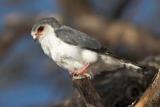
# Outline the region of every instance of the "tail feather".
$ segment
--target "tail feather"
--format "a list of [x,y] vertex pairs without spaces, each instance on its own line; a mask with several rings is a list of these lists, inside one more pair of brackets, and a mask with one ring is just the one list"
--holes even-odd
[[142,69],[142,68],[134,64],[126,62],[123,62],[124,68],[131,69],[137,71]]

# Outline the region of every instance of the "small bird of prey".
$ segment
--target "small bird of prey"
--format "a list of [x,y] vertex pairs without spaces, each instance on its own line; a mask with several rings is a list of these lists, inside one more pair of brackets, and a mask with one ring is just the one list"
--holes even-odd
[[60,24],[54,17],[48,17],[40,20],[36,23],[34,25],[31,31],[31,34],[34,40],[36,40],[40,43],[41,47],[45,54],[51,58],[56,64],[65,69],[69,71],[69,72],[73,77],[73,79],[79,79],[87,77],[92,77],[92,74],[97,73],[101,71],[108,71],[115,70],[121,68],[125,68],[136,70],[142,69],[141,68],[135,65],[116,58],[111,55],[108,54],[108,49],[98,41],[94,38],[84,33],[72,28],[71,27]]

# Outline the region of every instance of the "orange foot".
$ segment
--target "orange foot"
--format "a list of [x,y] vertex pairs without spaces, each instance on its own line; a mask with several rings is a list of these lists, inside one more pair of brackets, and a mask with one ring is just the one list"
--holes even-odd
[[87,64],[83,67],[80,69],[76,70],[72,72],[73,78],[74,79],[81,79],[86,77],[91,78],[91,76],[88,72],[87,74],[87,71],[90,66],[89,62],[88,64]]

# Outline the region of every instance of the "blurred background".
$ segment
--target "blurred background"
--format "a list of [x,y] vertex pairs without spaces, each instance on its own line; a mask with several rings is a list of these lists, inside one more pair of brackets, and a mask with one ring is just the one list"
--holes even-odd
[[[130,60],[136,63],[142,60],[146,57],[152,56],[160,54],[160,5],[159,7],[160,1],[158,0],[0,0],[0,47],[0,107],[53,107],[57,105],[62,103],[73,96],[74,90],[68,72],[67,72],[60,68],[50,59],[44,55],[39,45],[33,41],[30,35],[31,28],[34,23],[38,20],[44,17],[54,16],[62,23],[73,27],[79,30],[87,33],[101,41],[104,44],[115,54],[119,57],[128,60]],[[120,107],[118,104],[114,107]]]

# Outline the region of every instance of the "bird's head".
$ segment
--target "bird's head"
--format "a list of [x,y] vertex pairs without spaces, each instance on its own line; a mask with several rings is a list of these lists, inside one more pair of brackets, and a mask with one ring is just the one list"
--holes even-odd
[[42,39],[51,33],[54,33],[55,29],[57,29],[61,26],[59,22],[54,18],[52,17],[48,17],[50,18],[44,18],[40,20],[36,23],[34,25],[32,28],[31,32],[31,36],[32,36],[34,40],[38,40],[38,41]]

